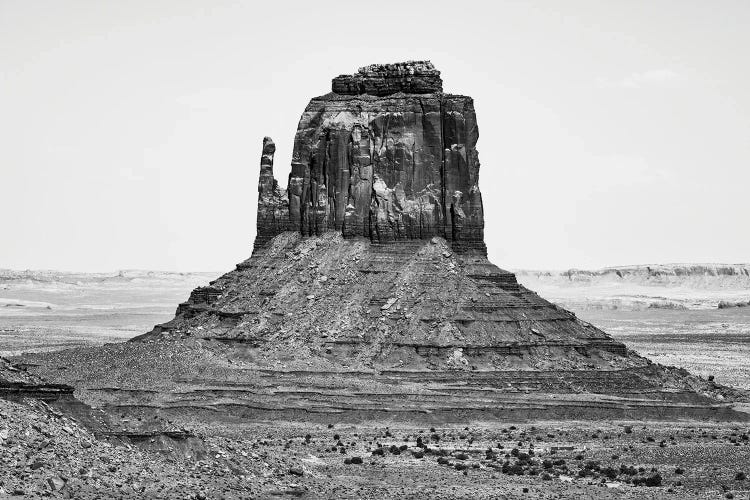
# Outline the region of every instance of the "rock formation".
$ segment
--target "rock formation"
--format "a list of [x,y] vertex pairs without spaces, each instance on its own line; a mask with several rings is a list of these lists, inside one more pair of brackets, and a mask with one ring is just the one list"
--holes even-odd
[[[373,343],[379,346],[376,358],[388,359],[383,349],[414,351],[443,362],[456,351],[492,357],[495,363],[504,364],[508,355],[537,353],[538,349],[557,350],[562,358],[590,355],[591,350],[626,358],[625,346],[519,285],[513,274],[499,269],[486,259],[482,202],[478,184],[477,125],[471,97],[444,94],[439,73],[429,61],[362,67],[357,74],[334,78],[332,93],[311,100],[298,124],[287,190],[281,189],[273,175],[274,142],[264,138],[258,189],[258,226],[253,257],[207,287],[197,288],[179,309],[176,320],[156,328],[153,333],[176,331],[195,335],[200,324],[200,337],[263,344],[269,340],[321,342],[325,352],[344,349],[347,356],[373,356]],[[297,327],[286,329],[291,314]]]
[[439,237],[483,248],[483,213],[478,181],[479,163],[476,148],[478,133],[473,102],[470,97],[443,93],[440,74],[428,61],[387,65],[373,65],[360,69],[357,74],[339,76],[333,80],[333,92],[311,100],[301,118],[295,137],[291,172],[286,191],[277,188],[272,176],[273,143],[268,138],[264,143],[263,163],[259,188],[259,219],[257,247],[263,245],[273,236],[287,230],[298,231],[304,236],[319,235],[332,229],[347,237],[364,236],[376,242]]
[[261,247],[277,234],[290,229],[289,218],[289,204],[285,189],[279,187],[273,173],[273,160],[276,146],[270,137],[264,137],[261,161],[261,170],[259,178],[258,191],[257,229],[255,247]]
[[[447,415],[459,407],[467,415],[516,415],[584,416],[594,400],[599,401],[592,415],[621,415],[625,412],[664,416],[685,411],[668,401],[694,401],[693,415],[716,415],[728,409],[711,407],[710,399],[694,392],[699,383],[685,372],[670,372],[627,350],[621,342],[518,284],[515,275],[487,261],[482,203],[478,182],[477,127],[472,98],[443,93],[439,72],[427,61],[371,66],[333,80],[333,92],[310,101],[298,124],[287,190],[280,188],[273,176],[274,143],[264,138],[258,198],[258,231],[252,256],[233,271],[196,290],[179,307],[175,318],[134,341],[182,340],[220,342],[256,370],[268,370],[268,382],[238,371],[216,377],[254,388],[272,412],[295,412],[334,403],[339,410],[361,415],[396,397],[407,414],[426,410]],[[282,379],[300,396],[274,395],[264,392]],[[415,390],[426,398],[405,406],[396,386],[412,395]],[[607,395],[582,404],[575,394],[580,392]],[[538,390],[537,396],[518,399],[512,392]],[[567,404],[543,395],[570,393]],[[658,394],[653,400],[631,400],[646,391]],[[476,384],[489,388],[493,395],[475,392]]]

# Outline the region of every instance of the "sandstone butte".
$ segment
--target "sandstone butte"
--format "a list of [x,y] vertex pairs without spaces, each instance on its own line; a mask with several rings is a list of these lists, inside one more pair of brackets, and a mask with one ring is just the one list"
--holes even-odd
[[291,172],[283,189],[273,175],[275,144],[264,138],[258,187],[257,234],[251,257],[205,287],[196,288],[178,308],[174,319],[127,343],[64,354],[43,354],[27,357],[31,370],[51,382],[74,385],[85,402],[122,413],[151,410],[162,416],[187,412],[247,420],[273,418],[306,421],[424,420],[438,422],[572,418],[675,418],[748,419],[729,404],[735,392],[677,369],[651,363],[598,329],[520,285],[513,274],[488,262],[484,238],[485,217],[479,185],[478,126],[472,98],[444,93],[439,71],[428,61],[366,66],[354,74],[333,78],[332,92],[312,99],[302,114],[295,136]]

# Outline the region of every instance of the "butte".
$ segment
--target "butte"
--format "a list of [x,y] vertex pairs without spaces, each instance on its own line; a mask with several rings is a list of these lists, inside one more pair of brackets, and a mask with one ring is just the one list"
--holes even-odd
[[478,126],[472,97],[444,93],[440,73],[428,60],[364,67],[354,74],[333,78],[332,92],[312,99],[302,114],[295,136],[291,170],[285,189],[273,177],[274,142],[264,138],[258,187],[257,233],[251,257],[205,287],[196,288],[172,320],[127,343],[80,351],[72,369],[69,355],[38,355],[35,370],[48,380],[71,384],[85,402],[124,413],[157,411],[163,417],[188,414],[247,421],[280,419],[322,422],[378,420],[446,422],[541,419],[748,419],[724,400],[730,390],[690,375],[684,370],[654,364],[590,324],[518,284],[515,275],[489,262],[484,239],[485,217],[479,183]]

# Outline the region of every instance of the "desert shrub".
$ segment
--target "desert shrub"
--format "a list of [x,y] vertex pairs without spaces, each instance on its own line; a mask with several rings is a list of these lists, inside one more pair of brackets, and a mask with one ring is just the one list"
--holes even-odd
[[503,473],[511,475],[523,475],[524,471],[523,467],[519,464],[504,464],[501,470]]
[[644,477],[641,477],[633,479],[633,484],[637,486],[644,485],[648,487],[655,487],[660,486],[662,482],[662,476],[657,472]]
[[607,467],[601,470],[601,474],[610,479],[614,479],[617,477],[618,473],[617,469],[616,469],[612,467]]
[[627,466],[623,464],[623,465],[620,466],[620,473],[623,474],[630,476],[635,476],[638,472],[635,467],[631,466]]
[[515,464],[510,467],[510,473],[512,474],[519,475],[523,475],[524,473],[524,469],[522,465],[518,464]]
[[587,461],[584,466],[585,469],[594,471],[598,471],[600,470],[600,466],[599,462],[595,461]]

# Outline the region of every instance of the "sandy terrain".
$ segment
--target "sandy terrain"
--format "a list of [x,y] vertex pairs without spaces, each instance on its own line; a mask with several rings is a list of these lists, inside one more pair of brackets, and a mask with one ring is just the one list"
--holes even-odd
[[7,356],[27,352],[53,350],[82,345],[99,345],[106,342],[120,342],[149,330],[156,324],[171,318],[178,303],[184,300],[193,288],[205,284],[221,273],[174,273],[139,271],[124,271],[105,274],[63,273],[51,271],[18,271],[0,270],[0,355]]

